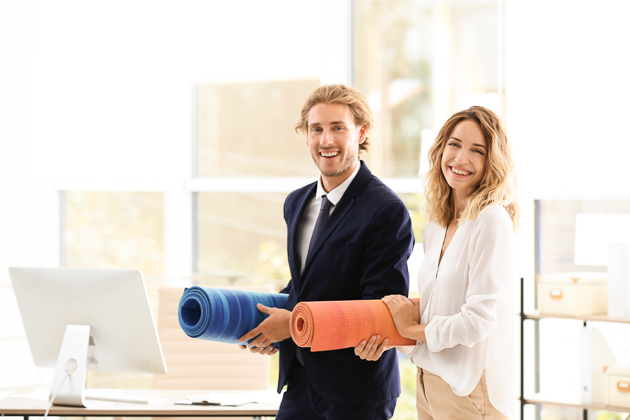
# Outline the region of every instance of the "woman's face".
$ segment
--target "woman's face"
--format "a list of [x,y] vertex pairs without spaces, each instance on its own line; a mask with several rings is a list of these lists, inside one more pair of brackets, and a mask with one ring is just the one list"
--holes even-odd
[[488,151],[486,141],[480,127],[476,121],[472,120],[463,120],[456,125],[446,142],[442,157],[441,168],[444,176],[447,182],[452,189],[456,197],[463,198],[468,196],[478,188],[485,173],[486,159]]

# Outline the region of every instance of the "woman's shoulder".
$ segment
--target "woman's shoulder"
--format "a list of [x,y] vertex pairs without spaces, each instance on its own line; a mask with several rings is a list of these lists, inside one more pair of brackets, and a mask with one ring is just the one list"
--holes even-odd
[[476,225],[481,227],[486,226],[493,226],[496,228],[504,228],[512,230],[512,221],[508,212],[503,206],[497,205],[490,205],[481,210],[479,214],[476,219]]
[[478,217],[499,218],[503,218],[507,217],[509,220],[509,214],[505,207],[501,205],[489,205],[481,210]]

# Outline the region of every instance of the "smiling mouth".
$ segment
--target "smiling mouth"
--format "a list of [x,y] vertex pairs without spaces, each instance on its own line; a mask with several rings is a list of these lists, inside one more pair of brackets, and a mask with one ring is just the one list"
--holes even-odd
[[332,158],[338,156],[340,152],[338,151],[321,151],[320,154],[322,157],[327,158]]
[[458,175],[465,176],[471,175],[473,173],[464,170],[453,167],[450,167],[451,171],[456,174]]

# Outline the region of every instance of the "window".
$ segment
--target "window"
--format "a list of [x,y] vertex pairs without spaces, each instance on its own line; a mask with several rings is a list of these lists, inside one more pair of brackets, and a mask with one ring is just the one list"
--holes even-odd
[[315,89],[319,86],[319,79],[299,79],[295,80],[266,81],[243,83],[211,83],[198,85],[196,89],[197,122],[196,175],[200,177],[243,177],[248,176],[291,177],[312,176],[316,173],[309,155],[305,151],[303,138],[295,133],[293,126],[297,120],[304,100]]
[[217,281],[226,281],[233,283],[266,283],[273,284],[276,290],[283,289],[290,279],[286,247],[286,227],[283,217],[283,205],[286,194],[269,192],[201,192],[196,194],[196,221],[197,239],[196,272],[209,276],[214,276]]
[[69,191],[63,193],[61,198],[62,212],[62,265],[69,267],[118,268],[139,269],[147,276],[163,274],[163,246],[163,207],[162,192],[131,192]]
[[293,189],[316,179],[317,171],[306,148],[303,137],[298,135],[293,128],[304,100],[319,84],[318,78],[240,83],[212,83],[198,85],[196,89],[197,122],[195,156],[197,179],[192,187],[194,198],[194,270],[214,282],[271,283],[279,291],[290,280],[286,251],[286,227],[283,217],[283,204],[287,194]]
[[392,2],[384,0],[358,0],[354,2],[353,27],[353,66],[354,84],[368,96],[373,110],[377,116],[374,149],[368,158],[372,168],[383,177],[416,177],[419,172],[421,146],[430,145],[442,124],[455,112],[473,105],[485,106],[502,115],[503,88],[502,83],[502,39],[499,30],[502,17],[500,2],[493,0],[470,2],[453,0],[447,1],[428,1],[408,0]]

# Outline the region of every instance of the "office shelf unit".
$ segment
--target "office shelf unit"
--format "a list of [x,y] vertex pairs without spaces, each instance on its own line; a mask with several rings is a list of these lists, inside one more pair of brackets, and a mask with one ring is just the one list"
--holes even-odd
[[[630,318],[614,318],[600,315],[586,316],[564,316],[548,315],[537,313],[525,313],[524,308],[524,279],[521,277],[520,294],[520,403],[521,401],[520,416],[521,420],[524,420],[524,405],[529,404],[541,405],[546,404],[568,407],[579,408],[583,410],[584,420],[588,420],[588,410],[606,410],[616,412],[630,413],[630,408],[626,407],[616,407],[603,404],[582,404],[578,401],[560,401],[547,398],[540,394],[525,395],[524,384],[524,348],[525,338],[524,329],[525,321],[530,320],[537,323],[541,320],[546,319],[565,319],[582,321],[585,327],[589,321],[630,324]],[[536,363],[536,369],[538,369],[538,363]]]

